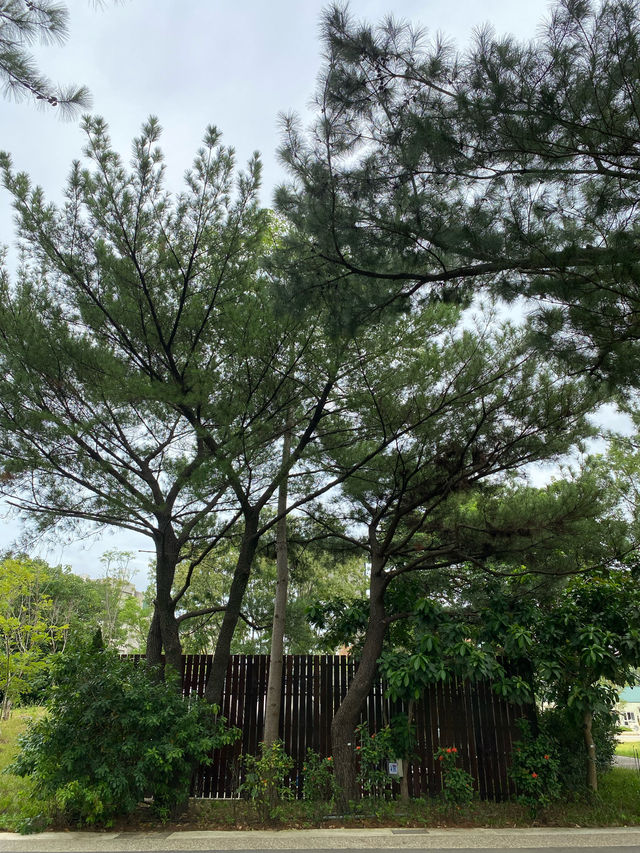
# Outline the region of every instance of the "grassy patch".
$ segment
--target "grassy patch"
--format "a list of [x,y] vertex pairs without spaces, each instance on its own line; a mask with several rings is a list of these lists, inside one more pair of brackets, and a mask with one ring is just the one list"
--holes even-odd
[[629,741],[622,743],[618,743],[615,750],[617,755],[632,757],[634,756],[634,752],[640,754],[640,741]]
[[26,831],[43,828],[50,823],[50,810],[48,802],[39,800],[33,793],[33,786],[30,779],[16,776],[5,772],[7,767],[13,760],[18,750],[18,737],[26,728],[30,720],[42,716],[43,709],[38,708],[32,709],[16,709],[8,721],[0,721],[0,831]]

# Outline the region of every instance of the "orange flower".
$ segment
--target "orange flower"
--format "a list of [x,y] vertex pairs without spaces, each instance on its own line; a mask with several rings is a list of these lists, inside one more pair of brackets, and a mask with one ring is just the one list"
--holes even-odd
[[550,756],[547,754],[545,754],[544,757],[545,760],[549,760]]
[[534,772],[531,774],[533,778],[537,778],[538,776],[538,774]]
[[443,761],[444,756],[442,755],[441,754],[438,758],[439,761]]
[[451,750],[452,753],[457,753],[457,748],[455,747],[454,746]]
[[326,760],[329,762],[333,761],[332,760],[332,756],[328,756]]

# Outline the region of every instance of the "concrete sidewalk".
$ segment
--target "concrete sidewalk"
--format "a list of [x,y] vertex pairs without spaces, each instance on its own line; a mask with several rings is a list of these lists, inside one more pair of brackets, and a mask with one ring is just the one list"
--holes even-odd
[[546,828],[534,829],[344,829],[265,831],[200,831],[137,833],[48,832],[24,836],[11,833],[0,833],[0,851],[8,853],[115,853],[157,851],[255,850],[406,849],[521,849],[571,847],[576,848],[598,848],[621,847],[640,849],[640,827],[627,828],[614,827],[589,829]]

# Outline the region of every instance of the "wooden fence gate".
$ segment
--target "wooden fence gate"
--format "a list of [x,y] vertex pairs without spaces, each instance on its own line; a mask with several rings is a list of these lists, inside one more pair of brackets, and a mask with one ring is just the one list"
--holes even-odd
[[[417,757],[407,768],[410,795],[437,794],[441,789],[441,770],[432,755],[439,746],[456,746],[462,767],[472,775],[481,798],[501,800],[513,792],[507,776],[512,744],[519,734],[514,721],[529,714],[529,708],[508,703],[493,692],[491,682],[452,681],[432,686],[416,705]],[[300,790],[302,768],[308,747],[325,757],[331,754],[330,731],[332,717],[345,694],[355,671],[355,662],[345,656],[311,655],[285,655],[280,726],[280,734],[287,752],[295,761],[290,782]],[[257,754],[263,735],[269,660],[267,655],[233,655],[229,664],[224,691],[222,713],[229,723],[241,729],[243,737],[233,745],[215,751],[211,765],[199,769],[194,782],[193,795],[206,798],[228,798],[236,795],[239,772],[238,759],[241,753]],[[394,715],[403,711],[401,703],[393,703],[384,696],[384,686],[381,680],[374,684],[362,716],[372,733],[386,724]],[[209,655],[188,655],[183,657],[183,693],[203,695],[213,657]]]

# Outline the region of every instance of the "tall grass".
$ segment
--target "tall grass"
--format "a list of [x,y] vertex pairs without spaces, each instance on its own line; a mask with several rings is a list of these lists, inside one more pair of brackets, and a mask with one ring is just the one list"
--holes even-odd
[[51,808],[49,803],[35,796],[31,780],[7,773],[6,769],[11,763],[19,750],[18,737],[26,729],[30,720],[41,717],[44,712],[41,708],[16,709],[8,721],[0,721],[0,830],[25,832],[46,827],[50,823]]

